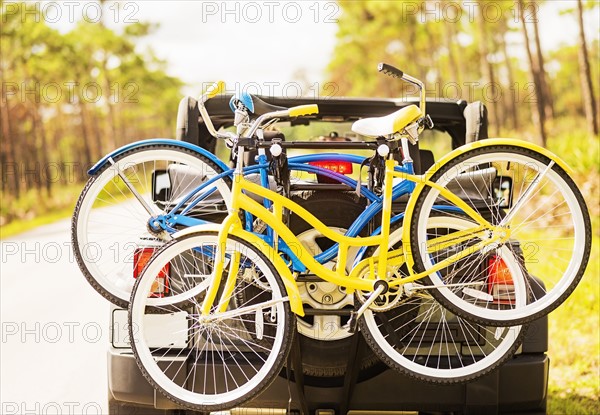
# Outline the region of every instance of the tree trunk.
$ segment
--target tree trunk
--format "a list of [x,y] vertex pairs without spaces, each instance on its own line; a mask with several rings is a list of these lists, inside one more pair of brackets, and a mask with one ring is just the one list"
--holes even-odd
[[434,39],[433,30],[429,30],[426,24],[425,29],[427,40],[427,55],[429,56],[428,65],[428,72],[432,70],[435,72],[435,81],[441,85],[443,81],[442,72],[439,67],[440,60],[435,58],[437,46],[440,43]]
[[452,78],[452,82],[461,83],[460,72],[455,55],[454,46],[456,42],[454,29],[453,27],[454,23],[450,23],[446,21],[444,22],[445,34],[445,46],[448,51],[448,56],[450,69]]
[[[489,51],[488,46],[488,38],[485,24],[485,20],[482,7],[479,7],[479,17],[478,22],[480,34],[480,40],[479,45],[480,57],[481,71],[487,81],[483,90],[486,96],[489,93],[494,100],[498,97],[498,84],[495,82],[494,69],[488,58]],[[489,122],[493,127],[494,135],[498,136],[500,119],[498,101],[494,102],[486,102],[486,105],[492,109],[491,113],[494,118]]]
[[[41,170],[43,167],[40,161],[40,153],[37,144],[38,140],[37,139],[40,130],[37,110],[34,106],[29,113],[32,127],[31,132],[28,136],[27,149],[28,159],[27,161],[28,167],[25,173],[26,177],[33,177],[33,181],[37,190],[39,197],[42,197],[42,183]],[[32,169],[29,165],[33,165]]]
[[[36,163],[39,163],[37,167],[39,166],[38,179],[40,182],[40,192],[43,185],[46,191],[46,196],[51,197],[52,191],[52,176],[54,170],[49,163],[50,161],[49,156],[50,148],[48,144],[46,129],[41,114],[42,107],[34,102],[31,102],[31,110],[34,129],[34,134],[32,135],[34,139],[34,145],[36,149]],[[40,84],[43,82],[34,77],[33,79],[36,84]],[[35,138],[39,136],[39,141]],[[35,134],[36,130],[39,134]]]
[[[103,135],[101,129],[99,125],[99,121],[100,115],[99,116],[95,110],[93,113],[87,112],[88,116],[88,122],[91,129],[94,140],[94,150],[92,154],[94,158],[94,161],[101,157],[105,154],[105,150],[102,142],[103,140]],[[112,151],[115,147],[114,145],[110,145],[108,148]]]
[[419,55],[415,47],[417,40],[416,25],[420,24],[418,23],[415,16],[414,21],[409,21],[405,24],[408,26],[409,34],[409,41],[407,45],[407,52],[411,65],[414,65],[417,69],[419,79],[426,80],[426,73],[423,66],[419,62]]
[[[505,33],[503,33],[500,41],[501,45],[501,49],[507,72],[509,85],[509,88],[515,88],[514,74],[510,58],[508,54]],[[518,114],[516,98],[513,94],[509,94],[509,111],[511,115],[512,125],[513,130],[518,130],[519,126]]]
[[10,144],[11,146],[9,135],[6,124],[4,120],[4,114],[5,112],[3,102],[5,100],[0,100],[0,114],[2,117],[0,120],[0,169],[2,177],[0,188],[3,196],[10,191],[8,178],[11,170],[14,170],[10,154]]
[[[106,58],[103,63],[104,68],[103,72],[105,77],[104,87],[105,89],[104,93],[106,98],[106,104],[108,109],[107,130],[107,147],[111,149],[115,149],[117,145],[121,145],[125,144],[120,140],[117,144],[116,120],[114,105],[116,104],[110,101],[114,99],[111,95],[111,87],[112,85],[108,73]],[[121,91],[116,92],[121,95],[122,91]]]
[[537,16],[532,19],[533,24],[537,63],[539,74],[539,78],[544,96],[544,108],[546,119],[554,119],[554,107],[553,98],[545,69],[545,65],[540,40],[538,27]]
[[[21,174],[22,166],[18,163],[17,159],[15,142],[16,140],[16,136],[13,130],[11,118],[10,104],[7,100],[2,113],[3,122],[2,123],[2,132],[4,136],[3,143],[8,149],[6,150],[8,163],[4,166],[7,168],[12,165],[11,179],[12,185],[8,188],[13,191],[16,199],[20,199],[20,194]],[[8,171],[4,173],[8,175]]]
[[34,115],[37,119],[36,123],[38,124],[40,141],[38,149],[40,164],[40,180],[42,180],[44,186],[48,197],[52,197],[52,183],[53,177],[51,176],[54,172],[54,168],[50,164],[49,154],[50,150],[48,143],[46,131],[43,120],[37,108],[34,108]]
[[66,164],[69,160],[65,153],[65,151],[60,144],[65,132],[65,120],[64,122],[65,115],[62,109],[62,104],[60,103],[55,106],[56,114],[53,122],[54,126],[52,138],[52,147],[56,153],[58,162],[58,166],[60,174],[60,182],[63,184],[69,184],[71,179],[72,179],[70,171],[67,171]]
[[593,88],[589,59],[587,49],[587,44],[585,36],[583,20],[583,7],[582,0],[577,1],[578,6],[577,10],[579,29],[579,51],[578,55],[579,65],[579,71],[582,88],[582,93],[588,129],[592,134],[597,135],[598,133],[598,125],[596,105]]
[[532,102],[532,110],[533,120],[537,127],[542,146],[546,145],[547,136],[545,128],[545,108],[542,90],[538,75],[538,73],[534,59],[531,51],[529,37],[525,20],[525,17],[523,0],[519,0],[519,4],[520,20],[522,24],[522,28],[525,41],[525,47],[529,62],[531,74],[535,90],[535,102]]
[[[79,102],[80,112],[80,120],[82,135],[82,140],[84,160],[85,168],[91,166],[92,156],[90,146],[90,140],[89,135],[86,128],[87,120],[85,105],[85,102]],[[78,170],[83,171],[83,168]]]

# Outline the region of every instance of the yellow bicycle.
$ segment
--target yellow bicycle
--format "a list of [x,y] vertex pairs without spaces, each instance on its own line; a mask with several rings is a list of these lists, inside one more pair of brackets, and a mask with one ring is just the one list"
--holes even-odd
[[[350,326],[360,328],[370,346],[389,365],[421,379],[445,383],[467,380],[488,372],[515,352],[522,325],[553,310],[572,292],[584,272],[590,248],[590,221],[584,201],[568,173],[569,169],[558,157],[533,144],[509,139],[491,139],[466,145],[452,152],[421,177],[398,168],[390,155],[399,141],[405,164],[409,164],[408,142],[415,142],[427,123],[423,83],[386,64],[380,64],[380,71],[420,86],[420,106],[410,105],[385,117],[361,119],[352,128],[360,135],[378,137],[382,143],[376,151],[385,162],[381,226],[376,234],[366,237],[347,237],[328,228],[312,214],[284,196],[243,178],[243,155],[248,147],[268,148],[275,159],[281,155],[285,143],[265,143],[259,129],[272,119],[305,116],[318,112],[317,106],[303,106],[261,115],[236,142],[238,158],[232,189],[231,212],[221,225],[204,225],[184,230],[158,252],[138,280],[131,297],[129,313],[132,346],[141,371],[156,388],[177,403],[198,410],[219,410],[237,406],[264,390],[281,370],[295,334],[293,314],[303,316],[302,295],[296,280],[303,274],[333,284],[357,299]],[[332,268],[318,262],[285,225],[285,211],[293,212],[338,246],[337,264]],[[398,179],[414,185],[401,226],[391,227],[393,185]],[[244,210],[268,225],[269,236],[245,231],[239,216]],[[546,273],[532,278],[531,243],[552,262]],[[169,295],[153,299],[158,279],[169,282]],[[461,321],[461,334],[444,329],[449,321]],[[372,246],[364,258],[356,257],[357,248]],[[438,340],[423,353],[423,346],[433,338]]]

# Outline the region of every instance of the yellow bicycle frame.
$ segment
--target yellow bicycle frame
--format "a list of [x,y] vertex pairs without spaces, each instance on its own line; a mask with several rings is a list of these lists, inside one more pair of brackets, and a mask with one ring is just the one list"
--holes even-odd
[[[460,147],[443,158],[422,176],[394,171],[396,161],[387,159],[383,200],[381,234],[368,237],[349,237],[335,233],[308,211],[286,197],[247,180],[239,172],[235,172],[232,193],[232,211],[219,227],[219,231],[214,279],[209,288],[202,306],[202,315],[208,315],[215,301],[221,281],[225,260],[225,244],[228,236],[233,235],[251,243],[269,258],[284,282],[292,311],[296,314],[303,316],[304,312],[298,288],[287,263],[281,258],[276,246],[272,247],[257,235],[243,229],[239,216],[240,209],[249,212],[273,229],[275,245],[280,237],[290,248],[294,247],[297,258],[313,273],[325,281],[346,287],[348,293],[358,290],[369,292],[374,290],[376,279],[384,279],[393,287],[420,279],[449,265],[491,244],[508,240],[511,231],[491,224],[465,202],[448,190],[430,181],[433,174],[446,163],[467,151],[482,147],[506,144],[515,145],[539,152],[554,160],[568,172],[570,170],[563,161],[537,145],[512,139],[488,139]],[[410,224],[417,197],[427,185],[437,189],[441,195],[459,208],[477,224],[474,228],[452,233],[452,243],[471,238],[484,232],[491,233],[496,236],[484,239],[480,242],[439,262],[426,272],[416,273],[412,269],[414,264],[410,243]],[[394,176],[415,182],[416,186],[409,200],[405,213],[403,231],[403,249],[391,251],[382,249],[377,257],[364,259],[357,264],[350,273],[346,274],[346,264],[349,247],[389,246],[390,225],[393,181]],[[331,270],[320,264],[283,222],[284,208],[299,216],[329,239],[339,244],[337,270]],[[234,254],[224,289],[218,304],[218,311],[225,311],[236,280],[240,254]],[[428,240],[428,252],[449,246],[448,235]],[[250,197],[243,192],[254,194],[272,201],[272,212]],[[409,276],[401,277],[395,274],[393,270],[406,262],[408,266]],[[189,228],[185,233],[192,233],[195,228]],[[369,271],[365,279],[365,270]]]

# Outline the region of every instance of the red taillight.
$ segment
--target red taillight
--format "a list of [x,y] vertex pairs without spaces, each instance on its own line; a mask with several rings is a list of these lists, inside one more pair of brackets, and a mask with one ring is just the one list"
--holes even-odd
[[353,167],[351,162],[339,161],[331,160],[329,161],[319,161],[309,162],[310,165],[330,170],[344,175],[353,173]]
[[500,304],[511,304],[514,300],[514,282],[511,274],[503,259],[497,256],[492,256],[488,262],[488,293],[494,297],[494,302]]
[[[343,161],[328,160],[326,161],[317,161],[309,162],[310,165],[321,168],[336,172],[344,175],[353,173],[352,163]],[[317,178],[319,183],[328,183],[332,184],[339,183],[334,179],[321,174],[317,174]]]
[[[151,297],[163,297],[169,290],[169,276],[170,264],[166,264],[157,275],[155,281],[152,286],[152,292]],[[144,268],[150,260],[157,248],[137,248],[134,252],[134,260],[133,277],[138,278],[141,274]]]

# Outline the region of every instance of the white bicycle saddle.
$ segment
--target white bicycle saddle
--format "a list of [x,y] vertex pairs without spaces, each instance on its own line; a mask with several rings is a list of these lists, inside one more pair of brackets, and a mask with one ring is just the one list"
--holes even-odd
[[352,127],[352,131],[363,136],[368,136],[377,137],[390,135],[400,131],[421,117],[422,113],[419,107],[415,105],[410,105],[388,115],[380,117],[373,117],[360,119],[353,123]]

